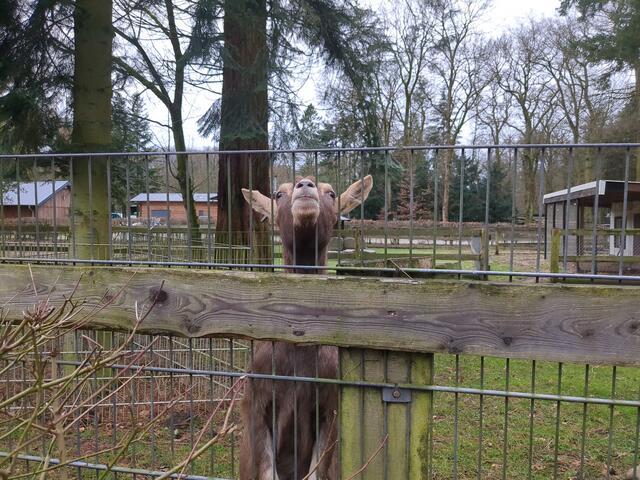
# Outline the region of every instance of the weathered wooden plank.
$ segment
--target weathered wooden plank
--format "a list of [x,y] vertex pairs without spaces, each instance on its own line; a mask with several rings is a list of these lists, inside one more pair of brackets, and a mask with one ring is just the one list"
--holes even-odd
[[[396,479],[409,479],[409,461],[410,447],[409,443],[410,423],[408,405],[404,403],[387,403],[387,428],[388,432],[387,459],[387,478]],[[401,352],[389,352],[387,363],[387,378],[389,382],[400,384],[409,383],[409,354]]]
[[0,266],[0,305],[7,303],[8,318],[18,318],[24,310],[51,293],[51,301],[55,303],[71,293],[82,274],[75,298],[85,300],[86,310],[110,299],[114,302],[91,320],[95,328],[128,329],[132,326],[136,301],[140,311],[148,307],[157,295],[158,303],[140,328],[145,332],[161,332],[190,337],[211,336],[233,336],[415,352],[446,352],[571,362],[629,365],[640,365],[640,286],[577,285],[521,283],[517,284],[448,280],[415,280],[296,275],[180,269],[151,269],[47,266],[33,266],[38,297],[34,293],[29,268],[25,265],[4,264]]
[[[432,420],[432,404],[433,396],[432,392],[419,393],[415,390],[412,394],[412,401],[408,408],[410,408],[410,420],[409,475],[409,480],[424,480],[430,478],[428,469],[430,453],[429,425]],[[410,383],[418,385],[433,385],[434,363],[433,354],[427,354],[411,353],[410,358]]]
[[[363,464],[364,453],[363,448],[362,414],[363,390],[357,387],[344,386],[340,390],[340,406],[339,410],[340,426],[340,460],[341,478],[348,478],[358,471]],[[362,363],[363,353],[362,349],[353,349],[347,348],[340,350],[340,378],[344,380],[355,381],[363,380],[362,375],[363,368]]]

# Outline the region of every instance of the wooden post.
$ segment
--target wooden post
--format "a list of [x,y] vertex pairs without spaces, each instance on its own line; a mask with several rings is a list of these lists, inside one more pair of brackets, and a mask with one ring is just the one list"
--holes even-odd
[[392,401],[385,401],[383,390],[373,387],[342,386],[341,391],[340,416],[340,458],[341,478],[349,478],[365,467],[355,478],[360,479],[399,478],[417,480],[427,479],[429,462],[429,426],[432,414],[432,393],[414,391],[401,387],[409,385],[427,385],[433,382],[433,354],[411,353],[366,349],[341,348],[340,353],[341,380],[399,384],[400,399],[395,399],[392,391],[387,393]]
[[561,229],[553,229],[552,234],[551,246],[550,257],[550,273],[559,273],[560,244],[561,242]]

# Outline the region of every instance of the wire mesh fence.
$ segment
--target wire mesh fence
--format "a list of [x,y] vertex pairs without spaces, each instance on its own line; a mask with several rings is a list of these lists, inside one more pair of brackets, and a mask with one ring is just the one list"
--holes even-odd
[[[637,144],[603,145],[480,146],[302,150],[296,151],[187,153],[183,155],[150,152],[133,154],[1,156],[0,255],[6,261],[21,259],[99,261],[109,263],[233,265],[258,263],[283,268],[280,233],[274,224],[261,235],[249,235],[246,241],[238,241],[251,230],[255,232],[261,218],[247,215],[245,222],[237,218],[244,202],[236,187],[237,179],[220,179],[219,170],[228,163],[230,173],[243,172],[243,187],[274,196],[279,184],[290,182],[299,175],[311,175],[341,191],[352,182],[372,172],[375,186],[368,201],[339,222],[326,268],[338,270],[356,266],[374,270],[414,269],[414,273],[443,274],[491,270],[493,275],[517,279],[535,273],[535,279],[558,273],[637,275],[640,216],[640,188],[635,178]],[[73,194],[73,164],[79,162],[106,163],[106,189],[101,199],[97,185],[86,199]],[[550,271],[553,230],[560,232],[561,270]],[[176,168],[181,156],[190,173],[181,184]],[[108,218],[109,233],[98,239],[97,227]],[[260,165],[268,178],[257,179],[252,173]],[[246,164],[245,170],[232,170],[233,162]],[[79,228],[93,228],[91,235],[80,235]],[[590,254],[592,266],[581,268]],[[625,249],[619,246],[625,236]],[[98,179],[88,177],[90,185]],[[84,218],[79,212],[86,207]]]
[[[427,455],[429,459],[427,478],[621,478],[638,463],[640,412],[639,372],[636,368],[596,366],[438,354],[435,359],[433,384],[402,384],[416,395],[427,392],[433,398]],[[230,339],[186,340],[137,336],[126,347],[119,363],[113,364],[104,378],[96,374],[74,391],[74,396],[64,408],[78,421],[66,434],[68,458],[82,458],[71,465],[48,472],[47,478],[92,478],[109,470],[113,478],[152,478],[161,476],[166,465],[174,465],[217,434],[224,417],[216,408],[229,405],[228,388],[245,373],[254,344]],[[240,434],[229,436],[187,465],[185,478],[237,478]],[[344,388],[353,388],[364,405],[369,394],[379,395],[382,388],[397,388],[397,384],[382,376],[380,381],[302,378],[277,371],[273,375],[255,376],[289,384],[304,381],[320,387],[332,381]],[[91,352],[97,332],[76,331],[64,342],[78,347],[57,356],[60,369],[77,367]],[[3,371],[1,382],[4,398],[14,396],[35,380],[32,362],[24,358],[19,367]],[[394,453],[384,448],[384,437],[366,438],[364,428],[356,433],[363,448],[363,465],[378,445],[383,447],[376,459],[390,478],[399,478],[393,473]],[[41,468],[48,457],[47,444],[36,442],[23,450],[14,472],[15,478]],[[384,402],[379,408],[380,418],[373,418],[365,406],[357,422],[383,422],[386,430],[391,430],[397,404]],[[5,432],[12,429],[22,414],[35,408],[29,401],[3,409]],[[2,455],[7,456],[19,442],[17,433],[2,438]],[[127,444],[126,454],[117,454],[122,441],[135,428],[143,430],[134,442]],[[101,389],[118,372],[124,372],[109,388]],[[78,412],[74,407],[85,402],[91,407]],[[388,371],[392,362],[386,355],[383,367]],[[236,405],[231,417],[239,423]],[[60,460],[54,458],[48,460],[49,468]],[[408,470],[400,478],[410,477]],[[109,339],[117,342],[119,334]],[[152,422],[153,429],[143,429]]]
[[[640,185],[633,173],[640,144],[611,145],[508,145],[242,152],[0,156],[0,262],[6,264],[91,265],[261,269],[377,276],[464,278],[530,283],[568,281],[636,283],[640,280]],[[304,402],[311,405],[310,435],[318,440],[322,397],[334,385],[340,392],[338,457],[343,461],[356,449],[353,478],[411,478],[412,408],[381,395],[413,395],[413,405],[423,405],[426,446],[419,454],[427,460],[423,478],[633,478],[640,450],[640,373],[636,367],[588,365],[466,355],[437,353],[426,377],[412,377],[413,358],[386,352],[370,359],[366,350],[349,349],[355,368],[329,377],[320,375],[321,347],[296,346],[293,351],[311,353],[309,365],[301,365],[295,352],[285,366],[273,354],[264,373],[251,368],[259,342],[227,338],[184,338],[75,329],[19,357],[7,350],[0,360],[1,397],[17,401],[1,403],[0,459],[18,479],[62,463],[45,478],[157,478],[167,474],[168,467],[184,461],[173,478],[237,478],[241,472],[240,438],[253,427],[242,424],[239,405],[243,383],[263,385],[272,392],[267,409],[271,434],[275,438],[278,385],[283,385],[293,411],[291,449],[303,451]],[[304,241],[315,243],[313,259],[303,261],[301,250],[288,247],[289,232],[270,219],[276,210],[247,215],[244,223],[234,214],[248,208],[235,183],[277,202],[281,183],[296,186],[300,176],[331,184],[340,210],[341,193],[371,173],[374,185],[368,199],[340,218],[324,248],[317,231]],[[64,456],[52,457],[50,445],[41,440],[25,444],[19,433],[30,412],[37,412],[37,424],[55,433],[47,408],[57,411],[73,427],[60,434]],[[39,399],[38,387],[91,362],[99,348],[101,356],[120,349],[107,365],[99,365],[82,379],[69,381],[66,392]],[[77,162],[89,162],[88,196],[78,197]],[[406,449],[397,451],[388,436],[406,435]],[[232,162],[244,163],[243,178],[232,178]],[[96,179],[90,168],[104,162],[106,178]],[[309,469],[295,465],[290,478],[303,478]],[[188,176],[180,179],[177,162],[186,161]],[[262,478],[289,478],[274,468]],[[272,458],[278,459],[279,443],[272,438]],[[353,399],[356,414],[342,407]],[[258,164],[269,174],[257,179]],[[399,417],[407,424],[399,434]],[[303,384],[312,386],[307,399]],[[377,366],[372,377],[367,365]]]

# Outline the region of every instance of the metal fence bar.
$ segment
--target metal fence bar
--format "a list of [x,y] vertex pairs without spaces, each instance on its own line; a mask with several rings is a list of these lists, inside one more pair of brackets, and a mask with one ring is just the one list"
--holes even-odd
[[34,201],[35,227],[35,236],[36,256],[39,257],[41,256],[40,247],[40,234],[39,229],[40,225],[39,216],[39,205],[38,186],[38,182],[37,165],[35,157],[33,160],[33,169]]
[[595,275],[597,272],[597,268],[596,259],[598,247],[597,232],[596,234],[599,217],[600,201],[600,182],[602,153],[602,149],[598,147],[596,155],[595,182],[595,192],[593,216],[592,235],[592,258],[591,273]]
[[[615,406],[610,404],[609,409],[609,426],[608,430],[607,453],[606,474],[608,480],[611,475],[613,437],[614,435],[614,422]],[[611,391],[610,398],[616,398],[616,392],[617,367],[613,366],[612,371],[611,387]]]
[[[504,396],[504,412],[503,433],[502,472],[502,476],[503,480],[507,480],[508,456],[508,437],[509,415],[509,403],[510,397],[507,395]],[[505,391],[509,393],[510,385],[510,360],[508,357],[505,361]]]
[[[131,468],[119,466],[112,466],[105,464],[92,463],[81,461],[72,461],[65,464],[71,467],[76,467],[80,473],[84,469],[124,474],[135,476],[160,477],[167,474],[166,472],[136,468]],[[56,458],[46,458],[41,456],[20,454],[16,457],[27,462],[43,464],[47,462],[52,465],[61,465],[62,462]],[[222,478],[214,478],[207,476],[172,474],[168,477],[183,480],[230,480]],[[0,457],[5,458],[9,457],[9,452],[0,452]]]
[[[114,258],[113,241],[113,221],[112,212],[114,211],[112,203],[112,169],[111,156],[107,156],[106,174],[107,176],[106,180],[107,182],[107,203],[109,219],[108,222],[108,258],[110,259]],[[55,191],[53,198],[56,198]],[[55,203],[54,205],[54,213],[55,211]]]
[[[579,476],[582,477],[584,476],[584,469],[586,449],[587,418],[588,412],[588,404],[583,404],[582,421],[581,443],[580,452],[580,459]],[[589,379],[590,369],[588,363],[585,367],[584,388],[584,396],[587,397],[589,393]]]
[[[479,480],[482,478],[483,452],[484,442],[483,444],[484,436],[484,394],[479,394],[479,421],[478,444],[477,467],[477,479]],[[485,373],[485,357],[480,357],[480,390],[484,389]]]
[[[475,277],[490,275],[500,277],[514,277],[533,278],[540,277],[552,279],[601,280],[606,280],[631,283],[640,281],[640,275],[594,274],[573,274],[540,272],[478,270],[417,268],[406,268],[402,270],[409,274],[436,274]],[[12,257],[0,257],[0,262],[9,263],[36,263],[45,264],[52,263],[81,265],[88,264],[96,266],[164,266],[168,267],[179,266],[214,269],[243,268],[265,268],[264,264],[228,263],[178,262],[110,260],[95,260],[74,258],[70,259],[40,259],[33,257],[24,257],[17,260]],[[382,273],[393,273],[398,271],[394,268],[326,266],[280,265],[268,265],[269,268],[283,270],[318,270],[328,272],[332,271],[341,272],[359,272],[368,271]]]
[[[291,149],[267,149],[257,150],[253,149],[243,150],[188,150],[171,152],[189,155],[203,155],[208,152],[223,155],[237,155],[270,153],[271,154],[310,153],[317,152],[321,153],[350,152],[383,152],[387,150],[399,152],[413,150],[419,151],[430,150],[458,150],[463,148],[467,150],[485,149],[489,147],[499,147],[505,149],[540,148],[558,148],[587,149],[600,147],[607,148],[640,148],[640,143],[628,142],[613,142],[609,143],[559,143],[503,144],[487,143],[444,145],[437,144],[421,145],[366,147],[305,148]],[[65,156],[70,158],[77,157],[102,157],[106,155],[123,156],[143,156],[147,155],[158,156],[166,155],[167,151],[146,151],[144,152],[101,152],[79,153],[66,153]],[[31,154],[0,154],[0,160],[10,158],[16,159],[38,157],[50,157],[51,153]]]
[[[533,467],[533,460],[534,428],[535,406],[535,399],[530,399],[529,418],[529,427],[528,450],[528,458],[527,475],[528,479],[532,479]],[[531,393],[535,395],[536,387],[536,362],[534,359],[531,364]]]
[[[539,198],[538,203],[537,230],[536,253],[536,272],[540,272],[541,266],[541,243],[543,238],[542,231],[542,219],[544,208],[544,193],[545,171],[544,157],[545,155],[545,150],[543,147],[540,151],[541,162],[539,178],[539,185],[538,194]],[[536,277],[536,282],[539,282],[539,277]]]
[[[568,157],[567,178],[567,197],[565,203],[565,208],[563,218],[564,224],[563,247],[563,269],[566,273],[568,270],[568,260],[569,238],[569,228],[571,212],[572,174],[573,176],[573,150],[569,149]],[[576,222],[577,220],[577,212],[576,214]],[[575,254],[578,254],[577,250]]]
[[[452,478],[457,480],[458,476],[459,432],[459,394],[456,390],[454,394],[454,408],[453,441],[453,465]],[[455,355],[455,387],[458,389],[460,381],[460,360],[459,355]]]
[[[514,258],[515,227],[516,217],[516,195],[517,173],[518,154],[519,150],[515,147],[512,162],[513,166],[512,177],[512,191],[511,200],[512,204],[511,217],[511,221],[509,258],[509,270],[513,272]],[[509,276],[509,282],[513,280],[513,276]]]
[[559,362],[558,366],[557,383],[557,394],[558,398],[556,400],[556,420],[555,424],[554,447],[554,461],[553,478],[557,480],[558,474],[558,459],[559,453],[560,435],[561,413],[561,404],[562,382],[563,364]]
[[21,189],[20,162],[16,157],[16,178],[17,186],[16,190],[17,202],[18,207],[17,210],[17,225],[18,239],[17,237],[18,245],[18,256],[23,256],[24,254],[23,242],[22,227],[22,215],[21,208],[22,204],[21,199]]
[[[531,399],[558,402],[599,405],[613,405],[621,407],[640,407],[640,400],[627,400],[598,397],[590,397],[555,394],[549,394],[526,392],[520,392],[512,390],[501,390],[446,386],[442,385],[419,385],[399,383],[343,380],[328,378],[322,378],[275,374],[262,374],[240,371],[216,370],[212,371],[199,369],[160,367],[134,365],[112,364],[108,368],[147,372],[153,371],[174,374],[182,374],[206,377],[215,376],[238,378],[242,377],[265,380],[318,383],[318,384],[330,384],[355,387],[362,387],[379,389],[396,387],[421,392],[437,392],[441,393],[479,395],[503,398],[509,398],[531,400]],[[60,361],[60,365],[81,365],[80,361]]]
[[620,257],[618,269],[618,274],[622,276],[623,268],[623,262],[627,247],[627,237],[626,233],[627,225],[628,201],[629,191],[629,178],[630,156],[630,149],[627,147],[625,154],[624,186],[623,200],[622,221],[620,237],[620,251],[619,255]]
[[[166,236],[167,234],[167,259],[170,263],[172,260],[172,246],[171,213],[170,203],[169,182],[169,159],[168,155],[164,155],[165,163],[165,183],[166,199],[167,221]],[[146,207],[149,209],[149,206]]]

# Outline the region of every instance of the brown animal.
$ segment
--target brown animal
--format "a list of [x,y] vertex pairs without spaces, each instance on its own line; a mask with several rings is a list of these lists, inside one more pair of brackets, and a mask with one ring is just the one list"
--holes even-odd
[[[336,446],[338,393],[336,386],[300,382],[260,380],[254,379],[246,384],[241,410],[244,427],[240,450],[240,480],[300,480],[312,471],[310,478],[326,480],[338,479],[337,450]],[[275,201],[256,191],[242,190],[244,196],[255,211],[267,218],[273,214],[281,236],[285,265],[326,266],[328,244],[339,214],[351,211],[366,199],[372,188],[372,177],[368,176],[353,184],[338,198],[331,185],[324,183],[317,183],[313,177],[298,178],[295,183],[282,183],[275,196]],[[256,342],[251,370],[255,373],[327,378],[336,378],[338,371],[338,352],[336,347],[297,346],[283,342]],[[301,273],[311,273],[316,269],[294,269]]]

